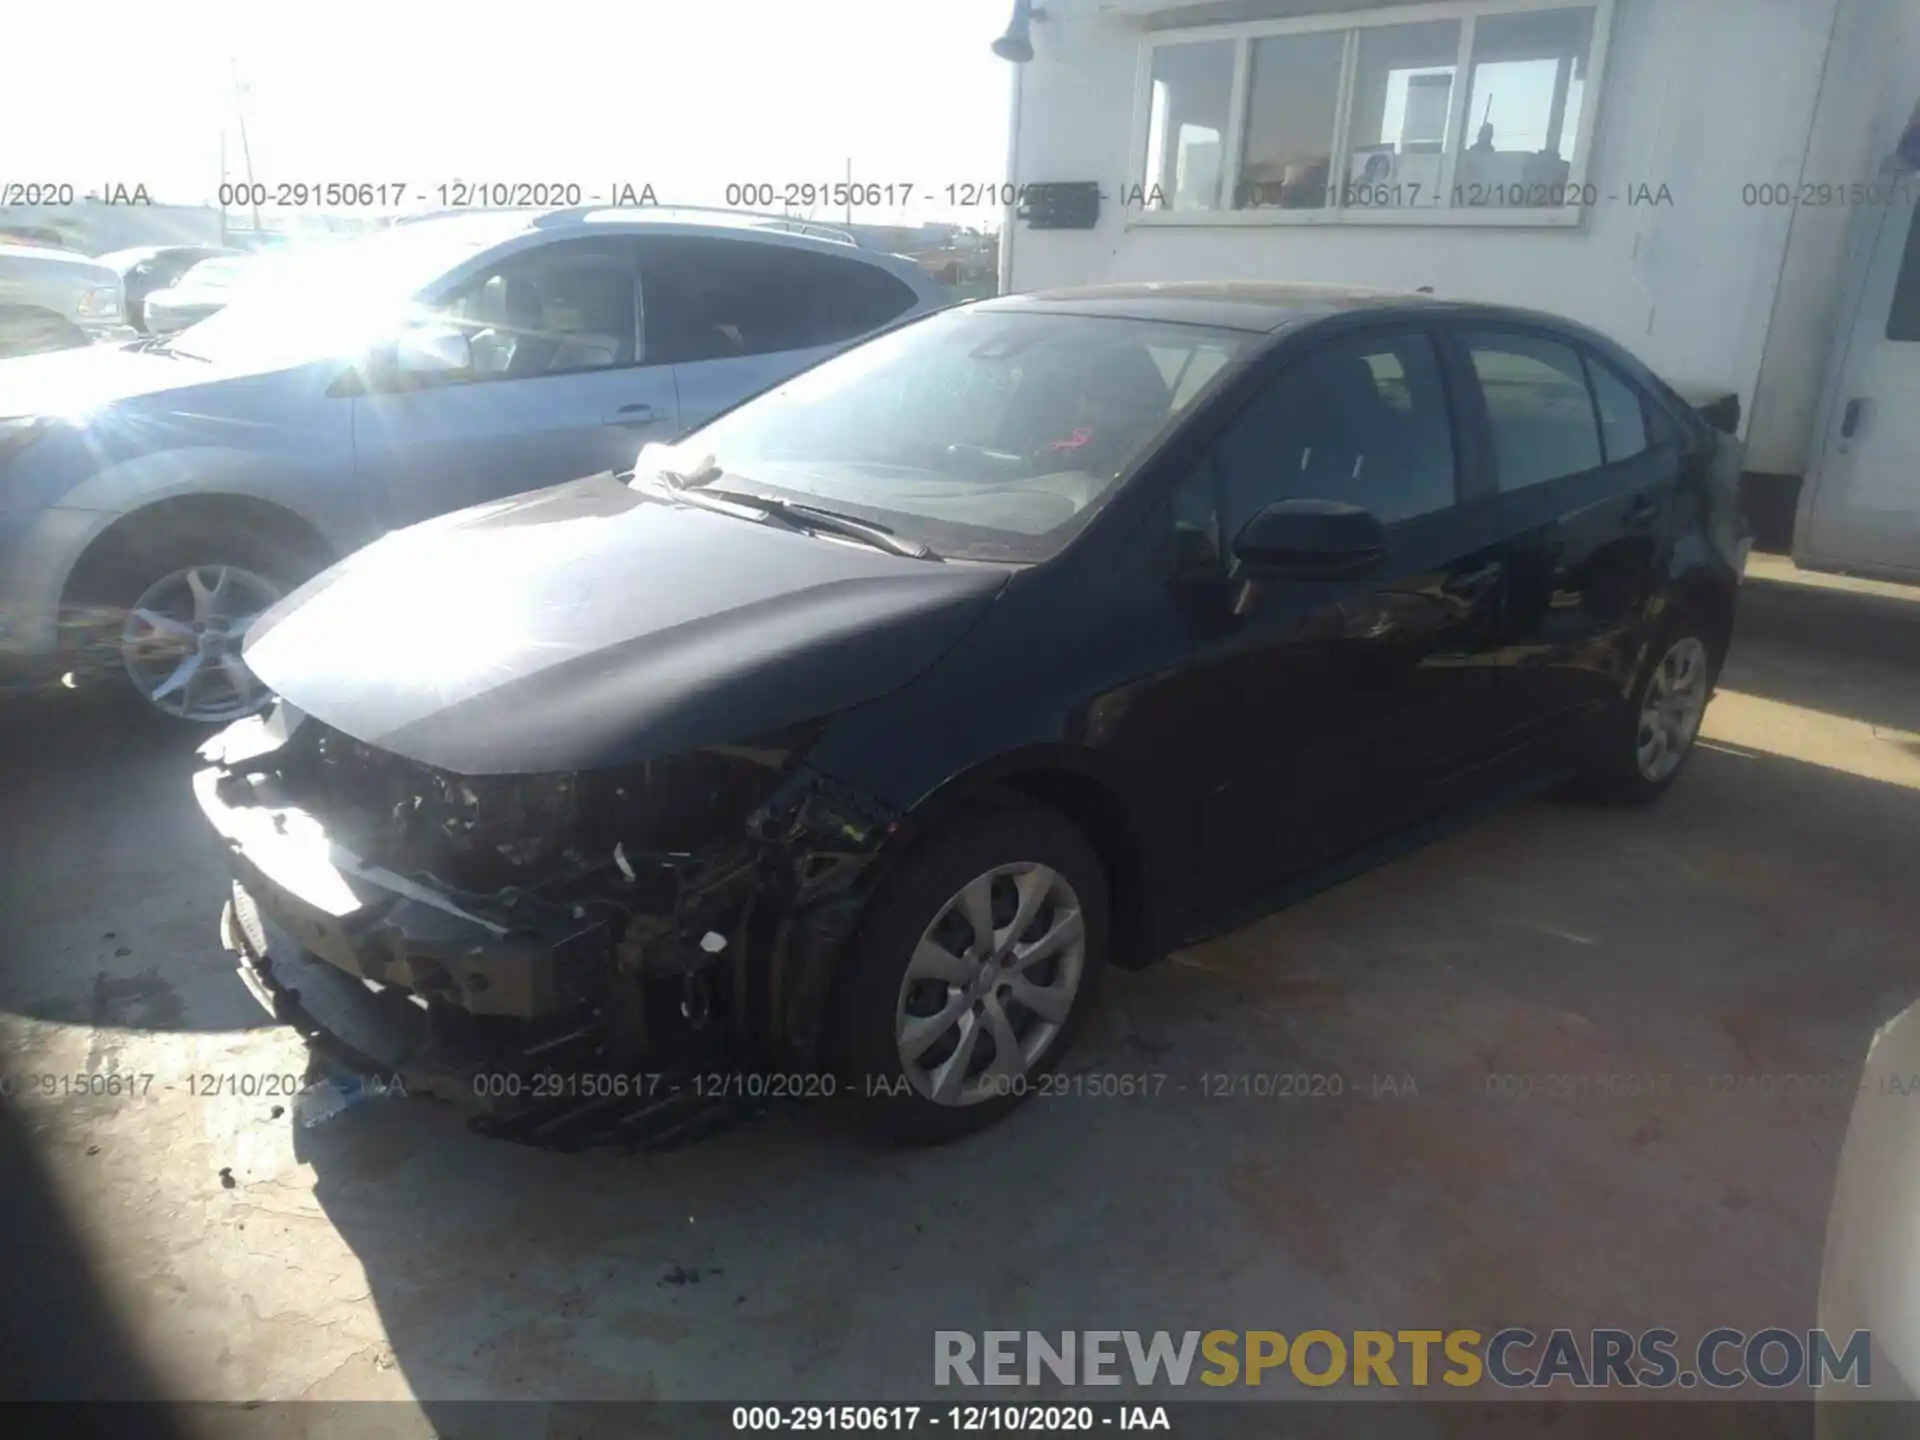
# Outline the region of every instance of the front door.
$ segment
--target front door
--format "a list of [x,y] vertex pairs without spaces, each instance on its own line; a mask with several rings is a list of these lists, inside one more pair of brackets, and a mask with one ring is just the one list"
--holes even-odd
[[1920,578],[1920,403],[1920,244],[1919,177],[1903,176],[1879,182],[1888,199],[1863,211],[1855,268],[1855,302],[1837,377],[1832,384],[1816,461],[1807,480],[1810,492],[1795,539],[1795,556],[1812,565],[1882,574],[1905,581]]
[[[1195,894],[1205,908],[1231,910],[1271,893],[1289,875],[1424,815],[1455,772],[1479,759],[1488,740],[1488,693],[1477,657],[1491,644],[1503,571],[1470,507],[1463,508],[1447,398],[1432,337],[1422,328],[1393,328],[1330,341],[1290,364],[1238,415],[1173,503],[1195,657],[1188,681],[1199,792],[1194,819]],[[1351,579],[1247,582],[1236,574],[1230,539],[1265,506],[1290,497],[1339,500],[1371,510],[1388,526],[1389,557],[1373,572]]]
[[564,241],[514,253],[439,304],[434,319],[468,336],[472,368],[421,384],[370,382],[368,393],[354,398],[354,451],[366,492],[388,508],[383,524],[390,527],[602,471],[630,469],[646,440],[670,437],[678,429],[678,402],[670,365],[650,364],[639,348],[637,251],[630,240]]

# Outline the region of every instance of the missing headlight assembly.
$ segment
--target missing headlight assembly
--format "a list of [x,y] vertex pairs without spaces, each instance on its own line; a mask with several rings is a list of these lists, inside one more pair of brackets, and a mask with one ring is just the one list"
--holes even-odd
[[222,933],[259,999],[335,1059],[467,1106],[487,1132],[553,1145],[671,1141],[705,1129],[766,1087],[716,1085],[712,1076],[814,1067],[834,958],[860,908],[863,875],[898,818],[795,761],[800,735],[758,747],[716,747],[603,771],[465,778],[367,745],[284,706],[226,730],[203,749],[195,796],[229,852],[236,879]]

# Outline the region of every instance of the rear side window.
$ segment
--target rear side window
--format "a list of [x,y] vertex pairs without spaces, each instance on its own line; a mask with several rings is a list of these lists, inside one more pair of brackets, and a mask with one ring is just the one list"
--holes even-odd
[[1471,331],[1463,337],[1485,401],[1491,429],[1499,490],[1509,492],[1596,468],[1602,463],[1600,437],[1580,355],[1570,346],[1526,334]]
[[652,363],[687,363],[803,349],[850,340],[897,318],[915,303],[915,293],[901,280],[870,262],[786,246],[725,238],[663,237],[650,243],[643,264],[643,305],[647,360]]
[[[636,337],[634,255],[626,242],[565,241],[516,252],[494,268],[472,278],[437,308],[438,318],[466,333],[474,359],[470,380],[509,379],[627,366],[633,363]],[[243,261],[212,260],[192,273],[196,276],[209,267]]]
[[1595,408],[1599,418],[1604,458],[1609,465],[1640,455],[1649,447],[1645,413],[1639,393],[1604,363],[1588,356],[1588,372],[1592,385]]
[[1442,510],[1454,503],[1455,491],[1451,429],[1431,339],[1415,331],[1331,341],[1289,367],[1230,424],[1217,449],[1230,530],[1235,532],[1254,514],[1278,500],[1306,498],[1334,500],[1361,506],[1388,523]]

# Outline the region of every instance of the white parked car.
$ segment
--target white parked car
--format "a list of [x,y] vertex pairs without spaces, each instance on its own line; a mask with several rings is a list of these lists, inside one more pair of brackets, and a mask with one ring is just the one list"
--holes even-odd
[[115,270],[74,252],[31,245],[0,244],[0,357],[79,347],[98,340],[131,339],[137,335],[126,319],[122,279]]

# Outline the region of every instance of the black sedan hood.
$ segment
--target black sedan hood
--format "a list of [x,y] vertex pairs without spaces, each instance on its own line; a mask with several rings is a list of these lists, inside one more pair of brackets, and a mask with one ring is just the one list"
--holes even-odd
[[997,568],[916,560],[654,499],[605,474],[444,517],[388,535],[295,591],[255,623],[243,653],[254,674],[295,708],[370,745],[461,774],[530,773],[632,763],[706,745],[737,743],[886,694],[922,672],[964,633],[1006,581]]

